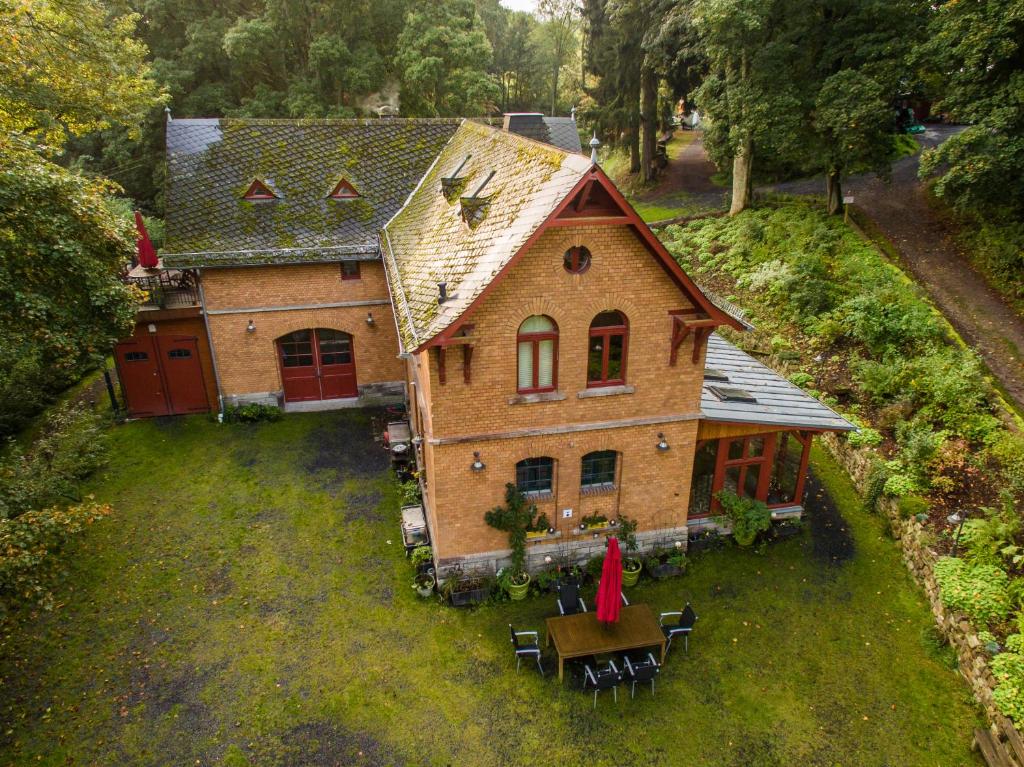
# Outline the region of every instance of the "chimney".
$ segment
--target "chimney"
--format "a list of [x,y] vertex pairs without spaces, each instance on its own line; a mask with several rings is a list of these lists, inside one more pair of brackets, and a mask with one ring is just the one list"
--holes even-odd
[[438,297],[438,304],[444,304],[448,297],[447,292],[447,282],[438,282],[437,285],[439,294]]

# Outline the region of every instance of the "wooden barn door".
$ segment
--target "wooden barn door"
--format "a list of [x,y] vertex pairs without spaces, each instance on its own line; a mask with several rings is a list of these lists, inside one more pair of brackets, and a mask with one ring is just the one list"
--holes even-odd
[[316,336],[322,398],[327,399],[353,397],[358,395],[354,362],[352,338],[349,334],[339,331],[327,329],[316,329]]
[[358,396],[352,337],[341,331],[326,329],[296,331],[278,339],[278,348],[285,402],[296,402]]
[[178,414],[208,412],[209,405],[199,357],[197,338],[188,336],[157,336],[156,340],[160,355],[160,363],[163,373],[171,413]]
[[118,343],[115,349],[116,364],[126,400],[129,415],[133,417],[145,417],[166,415],[170,413],[170,407],[166,396],[157,347],[152,336],[127,339]]

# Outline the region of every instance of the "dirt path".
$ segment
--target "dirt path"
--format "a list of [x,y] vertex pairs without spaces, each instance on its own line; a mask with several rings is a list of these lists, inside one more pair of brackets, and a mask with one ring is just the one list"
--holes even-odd
[[[903,267],[910,272],[969,345],[977,351],[1005,390],[1019,406],[1024,407],[1024,321],[962,256],[946,224],[929,205],[917,176],[919,156],[902,158],[893,168],[891,183],[885,183],[872,174],[853,177],[845,184],[844,194],[855,196],[856,206],[870,218],[899,251]],[[674,170],[665,178],[666,194],[674,190],[668,184],[670,177],[697,193],[711,195],[705,190],[709,185],[716,190],[718,206],[722,201],[722,190],[710,184],[710,176],[716,169],[706,159],[700,140],[689,146]],[[824,194],[823,179],[811,179],[780,184],[768,189],[789,194]],[[926,147],[938,145],[958,129],[945,126],[934,126],[918,139]]]

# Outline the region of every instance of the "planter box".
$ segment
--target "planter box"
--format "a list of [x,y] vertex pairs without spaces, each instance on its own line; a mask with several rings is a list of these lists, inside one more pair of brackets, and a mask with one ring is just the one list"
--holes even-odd
[[677,576],[683,574],[683,569],[675,565],[667,563],[661,563],[654,566],[648,566],[648,570],[652,577],[659,580]]
[[800,534],[802,530],[801,527],[794,525],[775,525],[772,529],[772,538],[775,540],[785,540],[796,536]]
[[452,592],[450,596],[451,604],[456,607],[469,606],[482,603],[490,596],[490,588],[486,586],[466,591]]

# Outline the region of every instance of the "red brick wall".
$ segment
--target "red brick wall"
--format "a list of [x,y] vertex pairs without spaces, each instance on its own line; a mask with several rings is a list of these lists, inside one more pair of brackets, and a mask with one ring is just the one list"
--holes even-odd
[[[203,270],[202,279],[210,328],[224,395],[231,396],[278,391],[282,388],[275,339],[296,330],[319,327],[345,331],[353,336],[357,383],[362,384],[403,381],[404,367],[398,356],[398,344],[382,264],[378,262],[361,262],[361,279],[341,280],[339,264],[275,266]],[[295,309],[284,311],[265,311],[273,307],[339,303],[351,301],[375,301],[379,303],[359,306]],[[253,309],[242,313],[218,314],[223,309]],[[249,334],[246,329],[251,319],[257,330]],[[365,320],[371,311],[375,321],[371,327]]]
[[[668,311],[689,308],[689,301],[631,230],[625,227],[575,227],[548,230],[483,302],[470,320],[475,342],[470,384],[464,384],[461,351],[456,347],[447,352],[445,385],[439,383],[436,353],[416,355],[419,386],[428,396],[430,413],[424,415],[428,515],[435,537],[435,553],[441,561],[508,548],[506,536],[483,523],[484,512],[503,501],[505,483],[515,482],[515,464],[524,458],[546,456],[556,459],[555,497],[537,505],[562,534],[557,543],[589,543],[572,533],[584,515],[598,513],[613,517],[621,513],[639,521],[639,533],[683,527],[686,523],[704,360],[692,363],[692,338],[680,348],[676,367],[669,366],[672,322]],[[557,390],[566,396],[563,400],[509,404],[517,392],[517,328],[532,314],[548,314],[559,326]],[[619,309],[629,320],[626,384],[636,391],[604,397],[577,397],[585,391],[590,322],[599,311]],[[619,477],[615,492],[587,497],[580,492],[581,460],[586,453],[598,450],[617,450]],[[570,245],[585,245],[592,251],[592,265],[583,275],[567,274],[562,265],[563,254]],[[650,424],[629,424],[610,428],[543,433],[583,424],[670,418],[686,419]],[[487,469],[476,474],[469,469],[476,449]],[[657,451],[658,434],[663,433],[671,449]],[[519,437],[509,432],[533,429],[540,432]],[[472,435],[504,435],[495,439],[472,439]],[[571,519],[561,517],[566,508],[574,509]],[[467,437],[467,441],[451,444],[452,437]]]

